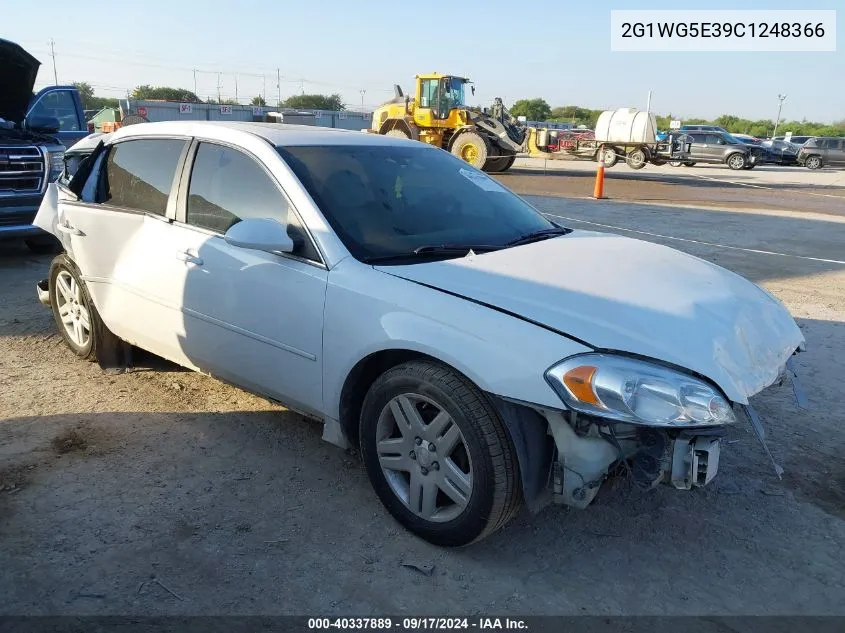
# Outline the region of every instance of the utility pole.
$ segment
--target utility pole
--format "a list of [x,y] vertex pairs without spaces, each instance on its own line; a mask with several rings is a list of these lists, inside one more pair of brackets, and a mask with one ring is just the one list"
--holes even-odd
[[238,102],[238,79],[237,74],[234,75],[235,87],[235,101]]
[[648,93],[647,106],[647,113],[650,113],[651,102],[652,98],[652,92],[650,89]]
[[262,75],[263,86],[262,97],[265,104],[267,103],[266,98],[266,76]]
[[58,85],[56,63],[54,45],[54,40],[52,39],[50,40],[51,54],[52,59],[54,74],[54,79],[55,85]]
[[364,89],[360,89],[362,90],[359,90],[361,97],[361,111],[364,112],[364,96],[366,92],[366,90]]
[[281,98],[280,77],[280,71],[278,67],[277,70],[277,86],[278,98],[277,107],[281,107]]
[[197,92],[197,71],[194,67],[193,72],[193,77],[194,93],[196,96]]
[[221,101],[221,74],[222,73],[218,72],[217,91],[217,101],[219,105]]
[[779,104],[777,117],[773,133],[771,134],[773,139],[776,135],[777,129],[779,124],[782,108],[783,103],[787,96],[788,95],[782,94],[778,94]]

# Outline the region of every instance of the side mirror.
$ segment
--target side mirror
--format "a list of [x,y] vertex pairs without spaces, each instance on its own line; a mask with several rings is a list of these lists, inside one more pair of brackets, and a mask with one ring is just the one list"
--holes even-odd
[[53,134],[58,133],[61,127],[60,121],[56,118],[43,116],[34,115],[26,118],[24,122],[24,127],[28,130],[48,134]]
[[291,253],[294,249],[294,243],[288,234],[286,225],[270,218],[249,218],[236,223],[230,227],[223,237],[228,244],[238,247],[274,253]]

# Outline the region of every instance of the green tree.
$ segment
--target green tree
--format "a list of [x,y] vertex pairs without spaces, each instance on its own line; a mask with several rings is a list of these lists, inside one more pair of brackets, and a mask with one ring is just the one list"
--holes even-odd
[[346,110],[345,106],[339,94],[326,95],[316,94],[305,94],[301,95],[293,95],[281,103],[283,107],[298,109],[315,109],[337,111]]
[[251,101],[251,105],[256,106],[267,106],[266,101],[263,96],[259,95],[254,97]]
[[86,82],[74,82],[73,84],[79,92],[82,103],[85,110],[99,110],[106,107],[118,107],[118,99],[102,97],[97,97],[94,93],[92,86]]
[[548,103],[543,98],[534,98],[532,99],[524,99],[516,101],[510,109],[512,116],[525,116],[528,120],[535,121],[547,121],[551,115],[552,110]]
[[187,89],[159,86],[142,85],[136,87],[131,94],[131,98],[136,99],[162,100],[179,102],[200,103],[201,101],[197,95]]
[[74,82],[73,86],[78,90],[84,109],[94,109],[92,104],[95,97],[93,88],[88,82]]

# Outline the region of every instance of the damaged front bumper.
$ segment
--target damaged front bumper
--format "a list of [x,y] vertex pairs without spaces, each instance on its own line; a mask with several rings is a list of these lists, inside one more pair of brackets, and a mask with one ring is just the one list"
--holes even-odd
[[[556,503],[583,509],[594,500],[601,486],[613,470],[622,471],[638,488],[651,488],[663,483],[680,490],[689,490],[708,485],[718,473],[722,441],[727,432],[727,425],[693,428],[669,428],[621,423],[569,411],[538,410],[548,423],[548,433],[554,439],[554,450],[548,484],[552,491],[552,500]],[[751,405],[733,404],[737,421],[747,420],[771,461],[779,478],[785,472],[776,462],[766,442],[765,430],[758,414]],[[781,385],[789,379],[798,407],[809,408],[791,357],[774,385]]]
[[615,423],[604,424],[581,418],[577,414],[546,411],[545,416],[556,447],[551,479],[554,502],[583,509],[592,502],[613,466],[618,465],[640,488],[650,488],[663,483],[684,490],[707,485],[716,476],[719,466],[721,439],[725,434],[724,427],[695,429],[671,430]]

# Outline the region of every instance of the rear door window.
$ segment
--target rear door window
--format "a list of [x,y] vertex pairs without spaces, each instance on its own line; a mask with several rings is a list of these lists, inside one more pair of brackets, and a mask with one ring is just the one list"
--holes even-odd
[[144,139],[120,142],[112,147],[107,157],[102,186],[102,200],[105,204],[141,212],[164,216],[178,165],[187,141],[178,139]]

